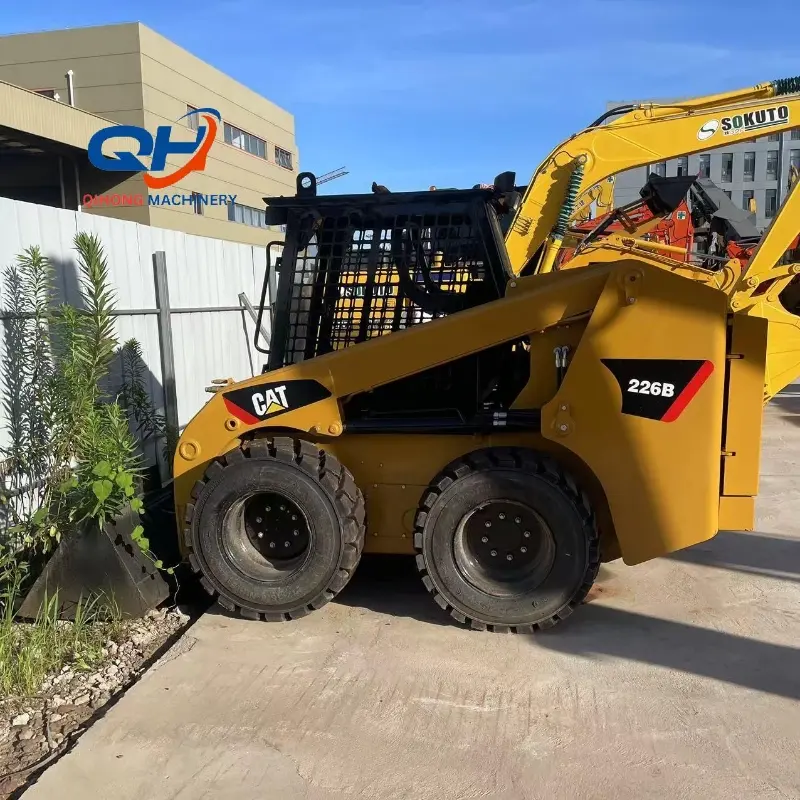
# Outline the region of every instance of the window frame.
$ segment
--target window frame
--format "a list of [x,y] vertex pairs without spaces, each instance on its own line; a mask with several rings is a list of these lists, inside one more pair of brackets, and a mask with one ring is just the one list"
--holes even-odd
[[[275,164],[285,169],[293,170],[293,153],[276,145],[274,146]],[[282,163],[282,156],[287,156],[286,161],[289,163]]]
[[[766,173],[765,171],[766,180],[772,181],[778,179],[779,165],[780,158],[779,157],[779,150],[770,150],[765,154],[767,155],[766,162]],[[772,161],[775,170],[770,174],[770,167]]]
[[[698,171],[698,177],[701,178],[710,179],[711,169],[711,154],[699,154]],[[705,164],[705,170],[703,169]]]
[[[721,183],[731,183],[733,180],[734,153],[723,153],[721,156]],[[726,159],[730,159],[730,168],[727,179],[726,178],[725,165]]]
[[[776,216],[778,208],[778,198],[777,189],[771,188],[765,189],[765,198],[764,215],[766,219],[772,219]],[[772,208],[769,202],[771,197],[774,201],[774,205]]]
[[204,216],[204,206],[200,199],[202,195],[202,193],[194,191],[191,191],[191,196],[193,201],[192,204],[194,214],[200,216]]
[[[756,160],[756,151],[747,151],[743,153],[743,182],[755,182]],[[752,157],[752,171],[748,172],[747,168],[748,162],[748,157]]]
[[261,137],[251,133],[229,122],[223,121],[223,141],[228,145],[248,154],[268,161],[267,154],[268,141]]

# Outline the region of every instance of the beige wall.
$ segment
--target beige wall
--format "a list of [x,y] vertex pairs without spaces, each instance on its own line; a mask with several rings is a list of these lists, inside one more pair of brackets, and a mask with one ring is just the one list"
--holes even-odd
[[68,102],[66,72],[72,68],[76,105],[80,108],[121,123],[142,124],[141,62],[138,24],[125,24],[0,37],[0,79],[30,89],[57,89],[62,103]]
[[[220,127],[203,173],[193,173],[167,192],[236,195],[239,203],[263,210],[263,197],[273,195],[294,195],[299,163],[292,115],[140,23],[124,24],[0,37],[0,79],[31,89],[57,89],[63,103],[67,103],[66,70],[73,69],[76,106],[120,123],[142,125],[154,134],[158,125],[174,124],[173,137],[178,138],[181,124],[175,121],[185,113],[187,105],[218,108],[224,121],[267,141],[267,160],[224,143],[224,125]],[[257,244],[281,237],[277,232],[227,221],[227,207],[205,206],[203,216],[194,214],[190,206],[167,208],[145,206],[127,209],[95,209],[94,213],[106,214],[196,234]],[[141,176],[135,176],[113,190],[120,193],[146,192]],[[275,164],[275,144],[293,154],[293,171]],[[196,133],[185,127],[185,139],[193,140]],[[167,159],[172,168],[185,162],[179,159]]]
[[[264,209],[263,197],[273,195],[294,195],[298,156],[294,140],[294,121],[293,116],[143,25],[140,32],[145,120],[145,127],[152,131],[159,125],[172,124],[186,112],[187,104],[196,107],[213,107],[220,111],[223,119],[203,173],[192,173],[169,190],[173,192],[236,195],[236,202],[259,209]],[[279,233],[228,221],[226,206],[206,206],[203,216],[195,215],[189,206],[159,208],[151,207],[151,224],[219,238],[231,238],[253,244],[261,244],[280,237]],[[267,141],[266,160],[224,143],[224,121]],[[292,153],[294,170],[288,170],[275,164],[275,144]],[[186,126],[182,138],[193,140],[196,134]],[[174,168],[184,162],[178,159],[167,159]],[[172,135],[177,138],[183,121],[176,125]]]

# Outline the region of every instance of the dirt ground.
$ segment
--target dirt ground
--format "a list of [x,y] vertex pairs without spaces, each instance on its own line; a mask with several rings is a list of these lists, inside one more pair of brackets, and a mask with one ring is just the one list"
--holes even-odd
[[409,562],[366,560],[338,602],[293,624],[269,625],[207,613],[174,648],[25,793],[26,800],[142,800],[350,800],[354,798],[531,800],[672,798],[774,800],[800,797],[800,649],[800,399],[787,393],[767,411],[757,533],[724,533],[693,549],[634,568],[615,563],[604,568],[589,602],[554,631],[532,637],[476,633],[454,626],[420,586]]

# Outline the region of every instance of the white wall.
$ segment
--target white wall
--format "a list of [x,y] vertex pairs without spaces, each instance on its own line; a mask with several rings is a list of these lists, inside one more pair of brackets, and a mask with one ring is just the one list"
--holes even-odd
[[[222,306],[239,306],[238,294],[244,292],[254,306],[258,304],[266,263],[266,242],[270,232],[264,231],[264,248],[150,227],[131,222],[0,198],[0,292],[4,298],[3,272],[26,247],[37,244],[54,265],[58,291],[69,303],[78,303],[77,268],[72,241],[78,231],[97,233],[105,249],[118,312],[157,309],[152,253],[160,250],[166,253],[179,423],[183,427],[210,397],[204,390],[213,378],[231,377],[240,380],[259,373],[266,358],[253,348],[254,323],[246,312],[210,310]],[[150,374],[150,392],[155,408],[163,410],[164,400],[157,314],[121,314],[116,317],[116,331],[120,344],[133,337],[140,342]],[[0,443],[6,443],[6,423],[0,410]],[[179,313],[186,308],[210,309],[189,313]],[[0,337],[0,358],[6,337]],[[264,325],[269,331],[269,318]]]

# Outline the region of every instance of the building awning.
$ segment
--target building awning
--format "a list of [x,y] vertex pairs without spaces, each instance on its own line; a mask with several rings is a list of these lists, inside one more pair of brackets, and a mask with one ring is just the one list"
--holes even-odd
[[43,149],[86,152],[91,138],[96,131],[115,123],[80,109],[0,80],[0,148],[6,152],[13,151],[22,152],[26,149],[34,153]]

